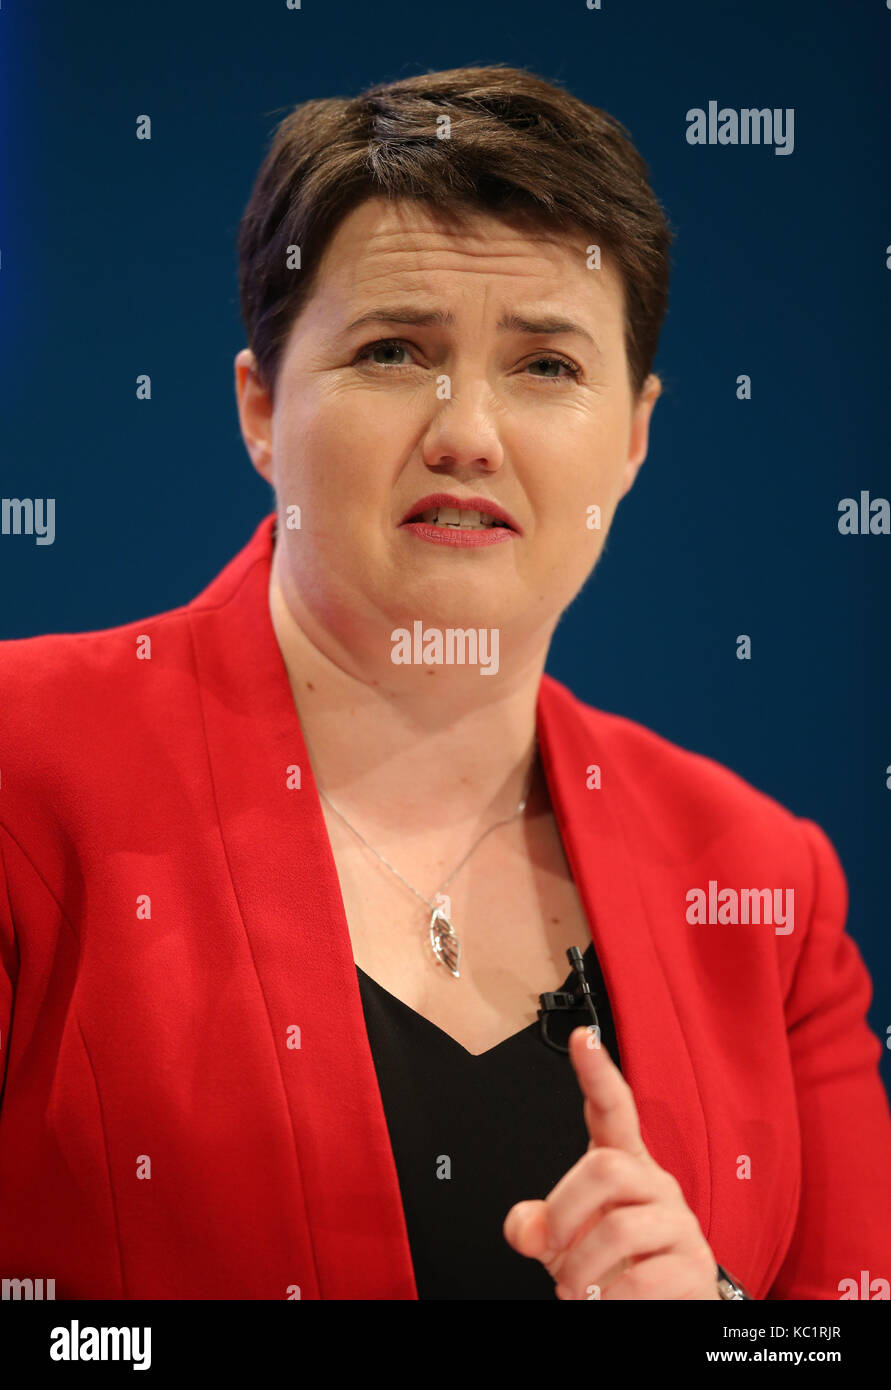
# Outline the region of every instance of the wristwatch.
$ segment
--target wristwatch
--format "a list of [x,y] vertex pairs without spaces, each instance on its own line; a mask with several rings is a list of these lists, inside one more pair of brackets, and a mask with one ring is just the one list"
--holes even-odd
[[751,1300],[751,1296],[740,1282],[725,1269],[717,1264],[717,1279],[719,1295],[724,1300]]

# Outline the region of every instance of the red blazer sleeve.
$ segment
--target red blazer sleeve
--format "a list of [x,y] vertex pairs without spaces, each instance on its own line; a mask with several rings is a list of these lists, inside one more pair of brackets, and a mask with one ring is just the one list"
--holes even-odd
[[6,833],[0,824],[0,1104],[2,1099],[6,1074],[15,979],[17,974],[17,953],[9,896],[5,856],[6,846]]
[[[856,943],[845,931],[849,892],[842,866],[829,839],[815,822],[801,820],[814,863],[815,885],[811,917],[786,999],[787,1038],[794,1073],[801,1138],[801,1196],[791,1246],[765,1298],[780,1300],[838,1300],[843,1297],[877,1297],[881,1284],[868,1291],[873,1280],[891,1280],[891,1111],[878,1068],[883,1046],[865,1021],[873,988]],[[862,1292],[851,1294],[851,1279]]]

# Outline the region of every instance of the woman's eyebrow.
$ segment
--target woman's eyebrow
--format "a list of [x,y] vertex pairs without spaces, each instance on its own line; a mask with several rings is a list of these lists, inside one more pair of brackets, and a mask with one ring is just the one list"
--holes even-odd
[[556,315],[549,315],[533,318],[514,313],[503,315],[497,326],[499,330],[516,332],[532,335],[544,335],[571,334],[585,338],[599,352],[599,346],[591,333],[576,321]]
[[[396,323],[418,326],[454,326],[454,317],[449,311],[435,310],[425,310],[412,306],[380,306],[366,312],[348,324],[344,332],[349,333],[361,325],[371,322]],[[575,321],[561,316],[528,317],[517,313],[510,313],[502,316],[497,326],[500,331],[522,333],[535,336],[563,334],[573,334],[585,338],[600,353],[599,346],[588,330]]]

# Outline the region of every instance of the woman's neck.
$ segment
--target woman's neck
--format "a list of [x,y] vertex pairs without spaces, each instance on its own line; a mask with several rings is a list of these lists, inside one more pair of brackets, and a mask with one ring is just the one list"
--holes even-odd
[[[366,671],[348,668],[310,637],[293,615],[273,579],[270,585],[270,613],[317,784],[348,817],[352,806],[361,810],[365,832],[387,834],[422,824],[427,830],[465,830],[510,815],[519,801],[536,757],[535,725],[538,690],[547,652],[546,647],[520,671],[506,667],[490,681],[469,670],[452,667]],[[533,796],[540,796],[539,778],[532,776]]]

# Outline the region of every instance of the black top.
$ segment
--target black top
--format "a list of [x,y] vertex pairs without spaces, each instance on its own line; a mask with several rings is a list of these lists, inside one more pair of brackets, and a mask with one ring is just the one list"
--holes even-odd
[[[569,1055],[552,1049],[543,1039],[538,1021],[476,1057],[436,1026],[392,995],[356,967],[366,1023],[396,1165],[419,1299],[518,1300],[554,1299],[554,1281],[539,1260],[521,1256],[506,1243],[501,1229],[509,1208],[518,1200],[543,1198],[588,1148],[582,1096]],[[620,1062],[612,1016],[592,943],[584,953],[585,969],[597,1010],[602,1040],[617,1066]],[[566,1042],[571,1027],[586,1026],[592,1021],[586,1009],[564,1013],[551,1030],[552,1039]],[[574,992],[572,971],[560,989]]]

